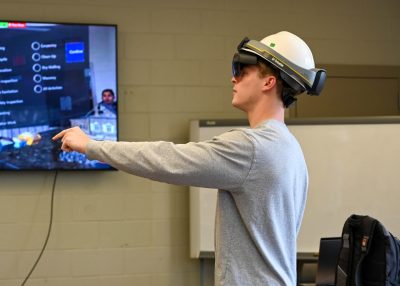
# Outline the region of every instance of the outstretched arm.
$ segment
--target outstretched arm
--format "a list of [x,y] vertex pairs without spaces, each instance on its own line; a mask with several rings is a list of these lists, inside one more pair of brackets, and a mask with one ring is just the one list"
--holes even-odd
[[90,160],[98,160],[109,164],[117,169],[139,176],[163,182],[181,185],[188,185],[212,188],[227,189],[231,190],[239,187],[245,180],[250,170],[253,159],[253,146],[250,140],[240,132],[228,132],[216,137],[211,140],[197,143],[177,144],[170,142],[120,142],[91,140],[80,128],[74,127],[63,131],[53,137],[53,141],[61,138],[63,151],[74,151],[85,153]]

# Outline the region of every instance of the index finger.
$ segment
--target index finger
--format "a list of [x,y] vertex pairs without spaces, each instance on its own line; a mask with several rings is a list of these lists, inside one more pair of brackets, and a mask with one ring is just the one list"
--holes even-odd
[[63,137],[68,130],[69,129],[66,129],[60,132],[54,136],[53,135],[52,140],[54,140],[54,141],[59,139]]

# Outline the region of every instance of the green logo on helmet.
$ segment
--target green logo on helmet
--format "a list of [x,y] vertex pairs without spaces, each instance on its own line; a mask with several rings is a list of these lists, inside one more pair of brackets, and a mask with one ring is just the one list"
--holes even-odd
[[269,46],[272,48],[274,48],[276,44],[272,42],[271,42]]

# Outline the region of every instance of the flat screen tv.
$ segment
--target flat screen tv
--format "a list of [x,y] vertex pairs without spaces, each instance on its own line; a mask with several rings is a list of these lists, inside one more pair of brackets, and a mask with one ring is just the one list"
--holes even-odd
[[101,140],[118,140],[117,75],[117,25],[81,24],[9,21],[0,21],[0,170],[113,170],[110,166],[101,162],[88,160],[85,155],[74,152],[65,152],[60,149],[61,142],[52,142],[51,137],[65,128],[80,126],[91,138]]

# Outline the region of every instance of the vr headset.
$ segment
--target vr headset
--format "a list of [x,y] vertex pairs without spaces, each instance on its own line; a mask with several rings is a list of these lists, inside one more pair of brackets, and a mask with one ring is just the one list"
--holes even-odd
[[261,59],[269,63],[278,70],[283,81],[293,90],[295,95],[297,95],[305,91],[310,95],[319,95],[323,88],[326,78],[326,71],[323,69],[311,68],[313,69],[306,69],[297,65],[285,58],[274,50],[260,42],[254,40],[250,40],[246,36],[237,47],[237,52],[234,54],[232,64],[232,72],[235,77],[240,76],[241,73],[244,66],[249,65],[255,65]]

